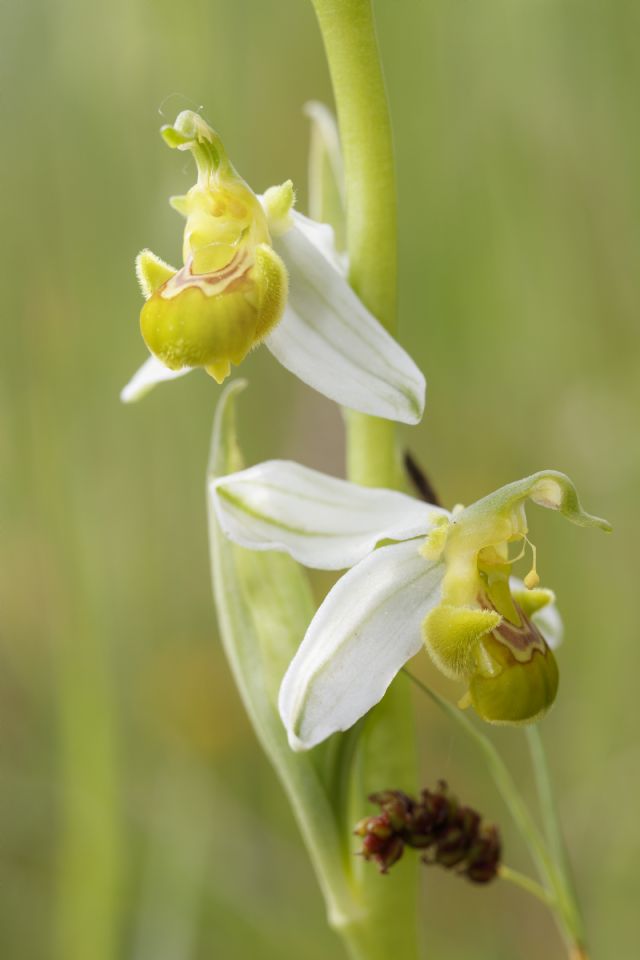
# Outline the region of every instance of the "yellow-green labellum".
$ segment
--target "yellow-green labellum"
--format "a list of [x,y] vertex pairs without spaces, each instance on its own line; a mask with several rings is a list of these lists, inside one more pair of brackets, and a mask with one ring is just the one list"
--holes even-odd
[[553,653],[535,626],[522,614],[522,625],[518,627],[505,620],[492,632],[479,641],[476,653],[476,666],[469,680],[469,698],[476,712],[486,721],[497,724],[516,724],[533,722],[541,718],[555,701],[559,679],[557,664]]

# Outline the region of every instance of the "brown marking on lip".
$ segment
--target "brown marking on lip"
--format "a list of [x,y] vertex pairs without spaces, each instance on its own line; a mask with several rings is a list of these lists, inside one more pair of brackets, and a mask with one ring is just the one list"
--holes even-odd
[[230,277],[239,270],[243,263],[247,258],[247,254],[245,250],[236,253],[228,265],[220,270],[210,274],[198,275],[191,276],[202,276],[205,283],[212,285],[216,285],[221,282]]
[[230,278],[230,282],[226,289],[232,290],[237,282],[245,278],[251,267],[247,266],[239,273],[247,258],[247,250],[242,250],[234,255],[229,264],[217,271],[206,274],[194,274],[191,269],[191,260],[186,264],[171,278],[165,283],[160,292],[169,288],[171,297],[176,296],[176,292],[188,286],[194,285],[217,286]]
[[[492,636],[509,649],[520,662],[530,661],[535,651],[545,654],[547,647],[546,641],[537,627],[525,614],[522,609],[514,600],[513,602],[521,621],[521,625],[516,625],[503,616],[501,623],[492,632]],[[486,594],[478,598],[482,608],[499,612]]]

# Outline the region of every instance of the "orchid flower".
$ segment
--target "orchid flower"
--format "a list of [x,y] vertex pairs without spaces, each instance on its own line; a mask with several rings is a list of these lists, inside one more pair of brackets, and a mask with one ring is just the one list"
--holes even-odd
[[421,419],[424,405],[425,380],[419,369],[358,298],[347,282],[343,258],[335,251],[332,228],[310,220],[293,210],[294,194],[291,180],[257,197],[231,166],[219,137],[197,113],[184,110],[173,125],[163,127],[162,133],[169,146],[194,154],[199,179],[185,196],[171,198],[171,205],[186,218],[183,247],[184,265],[177,271],[146,249],[137,257],[137,274],[146,300],[141,313],[141,332],[151,355],[120,394],[124,402],[137,400],[159,382],[174,379],[202,366],[219,384],[230,374],[231,364],[239,364],[253,347],[263,342],[281,364],[315,389],[340,404],[376,416],[415,424]]
[[[346,730],[380,700],[400,668],[424,646],[437,667],[450,678],[465,680],[468,688],[460,706],[472,705],[483,720],[504,724],[531,722],[540,718],[555,700],[559,674],[551,648],[560,631],[553,593],[539,586],[534,547],[529,543],[525,506],[527,500],[559,512],[575,524],[609,529],[607,522],[584,513],[572,482],[560,472],[544,471],[507,485],[466,508],[457,507],[451,512],[390,490],[361,487],[290,462],[270,461],[211,482],[209,493],[224,535],[250,550],[283,550],[306,566],[329,570],[351,568],[335,584],[316,613],[282,683],[278,705],[293,749],[308,749],[338,730]],[[512,567],[529,546],[533,553],[533,566],[522,582],[512,578]],[[513,554],[511,545],[520,545],[520,554]]]

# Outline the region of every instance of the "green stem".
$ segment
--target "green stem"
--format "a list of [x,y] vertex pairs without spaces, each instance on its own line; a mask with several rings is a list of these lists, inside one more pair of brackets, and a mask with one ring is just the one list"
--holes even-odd
[[526,841],[538,869],[545,883],[550,887],[554,886],[553,880],[555,868],[542,837],[509,771],[493,743],[478,729],[460,709],[450,703],[404,668],[405,675],[449,717],[455,721],[485,756],[489,771],[515,822]]
[[350,262],[350,281],[362,299],[391,333],[395,332],[397,263],[396,244],[396,200],[393,149],[390,119],[370,0],[312,0],[324,40],[336,102],[345,171],[347,215],[347,240]]
[[517,886],[531,894],[544,904],[549,907],[553,905],[553,901],[548,892],[544,887],[532,878],[503,864],[499,869],[499,874],[500,878]]
[[[350,265],[349,280],[355,291],[388,331],[395,333],[397,285],[397,223],[393,149],[390,118],[370,0],[312,0],[324,41],[335,96],[344,161],[347,247]],[[360,859],[352,867],[362,906],[362,916],[339,930],[354,960],[372,960],[393,955],[411,960],[419,957],[417,911],[418,865],[410,861],[400,864],[392,885],[388,883]],[[413,791],[417,782],[417,752],[415,748],[415,726],[411,703],[402,685],[394,683],[381,703],[366,716],[350,768],[350,798],[358,820],[368,793],[391,785]],[[350,480],[364,485],[399,488],[403,481],[396,446],[394,423],[345,410],[347,474]]]
[[544,825],[546,830],[548,842],[562,880],[565,907],[571,918],[571,924],[581,942],[584,936],[584,928],[575,890],[566,848],[563,837],[552,787],[551,777],[541,736],[537,726],[533,725],[526,728],[526,732]]
[[[397,290],[397,209],[391,124],[370,0],[312,0],[324,40],[335,96],[344,161],[350,282],[362,300],[389,332],[395,333]],[[347,474],[351,480],[366,485],[397,487],[403,482],[396,449],[395,424],[346,410],[347,446]]]
[[409,679],[439,707],[443,712],[457,723],[483,753],[490,773],[521,834],[526,842],[548,893],[549,902],[570,951],[572,957],[585,957],[582,928],[579,915],[566,885],[562,869],[551,854],[530,813],[508,769],[491,740],[478,730],[459,708],[451,704],[407,670],[402,669]]

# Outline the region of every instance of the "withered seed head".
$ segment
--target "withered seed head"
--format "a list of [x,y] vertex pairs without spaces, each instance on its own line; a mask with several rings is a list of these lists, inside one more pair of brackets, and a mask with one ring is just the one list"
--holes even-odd
[[422,862],[429,865],[437,864],[465,876],[474,883],[487,883],[496,876],[501,857],[501,842],[497,827],[483,822],[479,814],[471,808],[460,805],[456,797],[450,793],[444,780],[439,782],[435,791],[423,790],[418,801],[400,791],[388,790],[373,794],[368,799],[380,807],[380,815],[363,819],[356,825],[355,833],[364,839],[360,854],[367,860],[374,860],[381,873],[387,873],[389,869],[402,855],[405,846],[423,850]]

